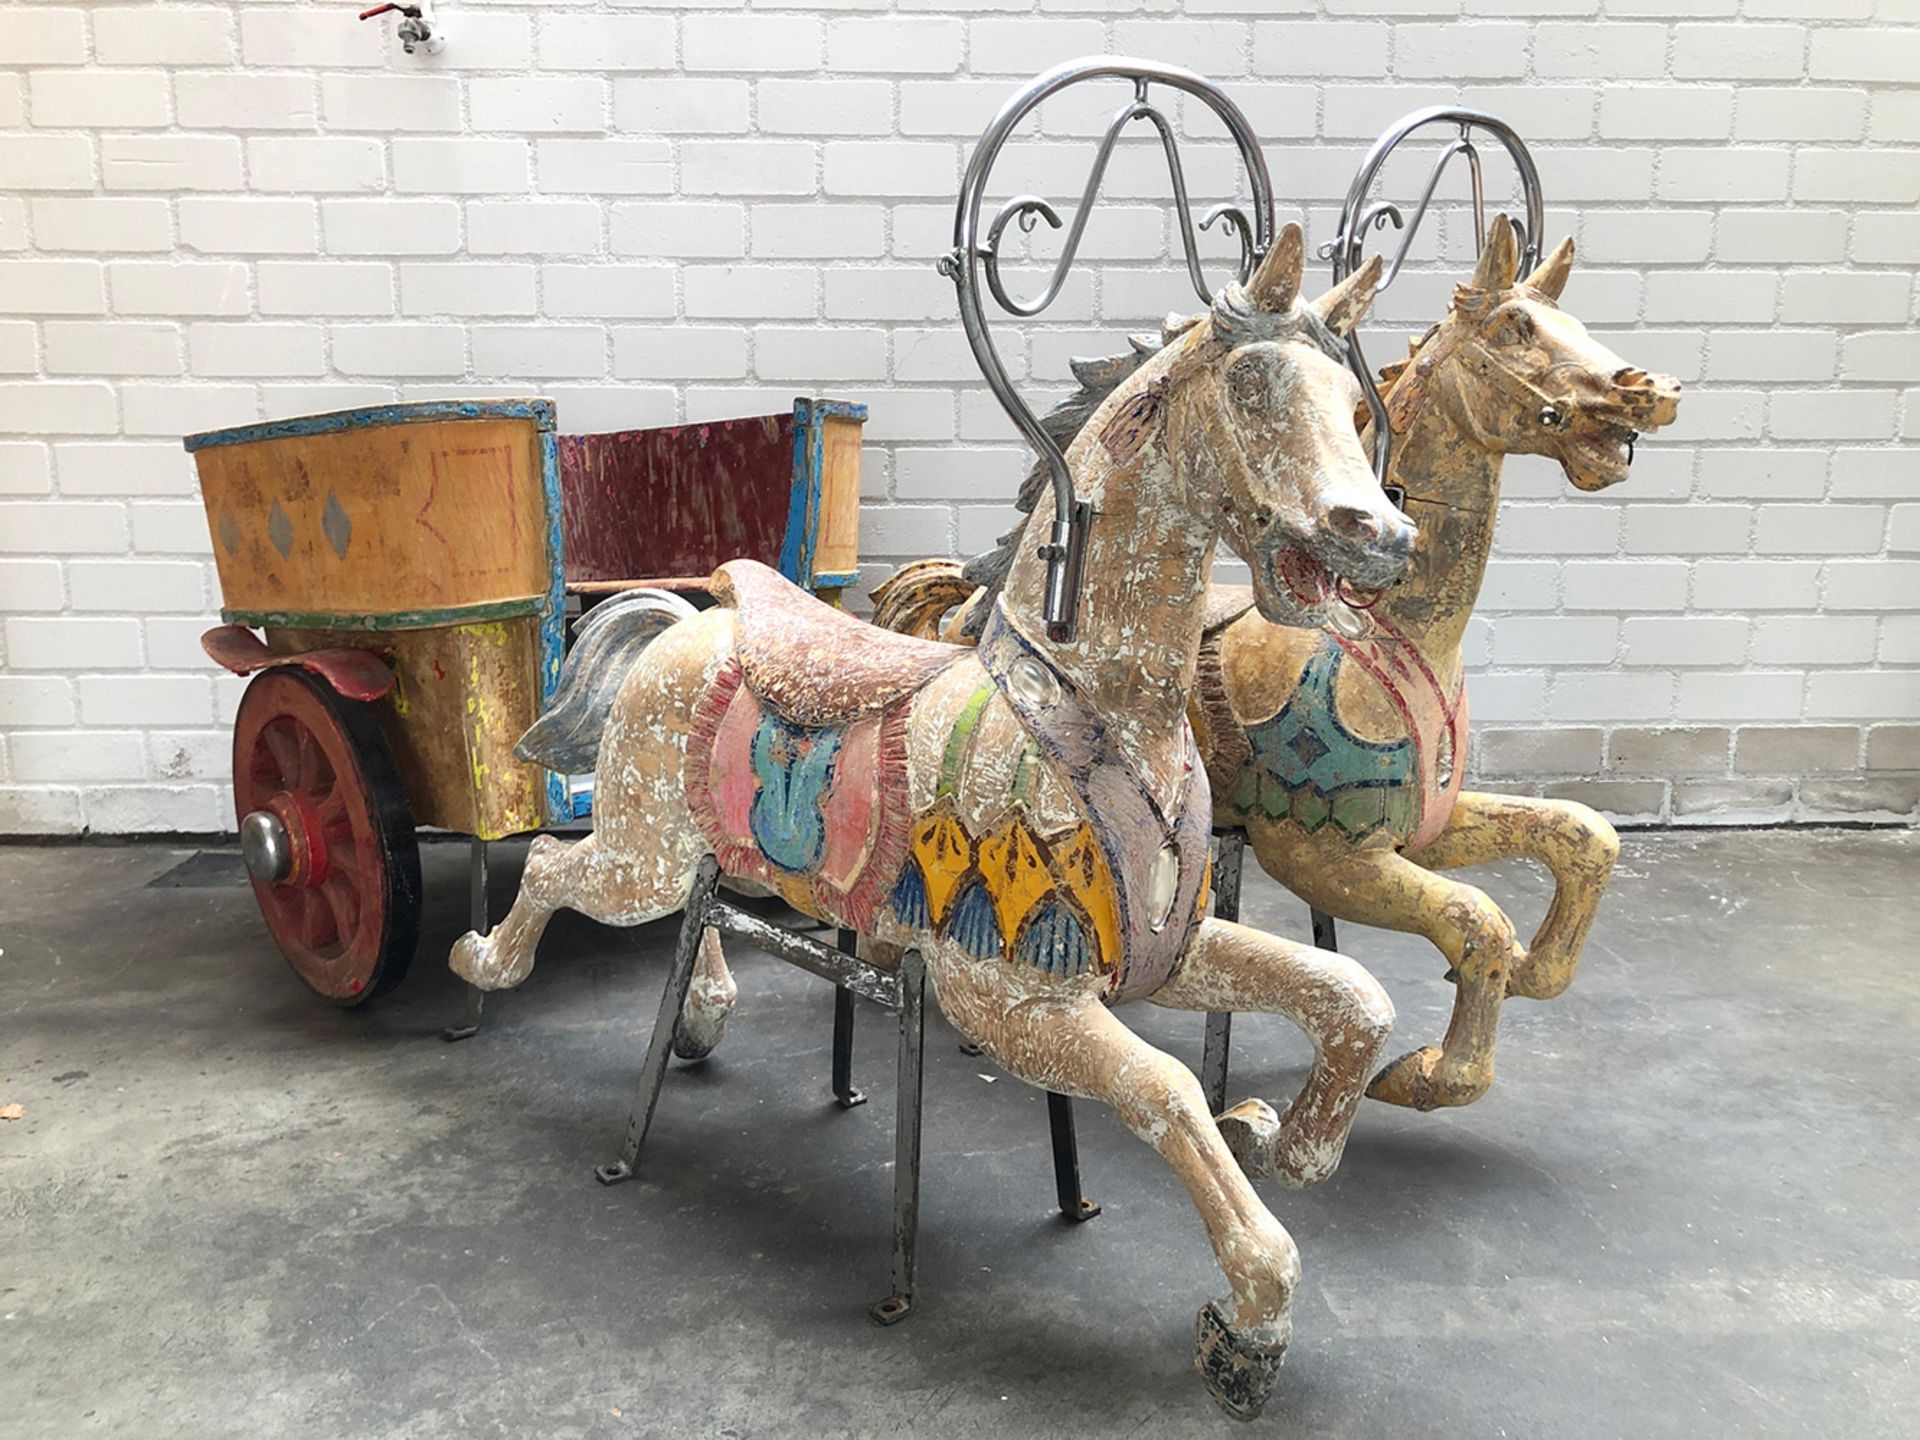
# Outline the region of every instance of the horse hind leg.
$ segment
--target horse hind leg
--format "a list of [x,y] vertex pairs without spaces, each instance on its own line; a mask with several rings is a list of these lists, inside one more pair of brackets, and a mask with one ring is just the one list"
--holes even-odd
[[518,895],[505,919],[485,936],[471,931],[456,941],[448,962],[456,974],[483,991],[510,988],[524,982],[532,968],[538,943],[555,910],[568,907],[604,924],[632,927],[673,913],[685,906],[697,861],[677,854],[679,847],[663,846],[658,854],[643,858],[611,854],[598,833],[572,844],[544,834],[532,840]]
[[687,999],[675,1028],[672,1042],[674,1054],[684,1062],[706,1059],[721,1041],[727,1020],[737,1004],[738,988],[726,965],[719,932],[709,926],[703,932]]

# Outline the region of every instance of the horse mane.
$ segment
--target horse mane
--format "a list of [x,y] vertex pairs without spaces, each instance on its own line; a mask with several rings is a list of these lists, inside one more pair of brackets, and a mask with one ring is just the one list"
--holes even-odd
[[[1116,356],[1101,358],[1073,358],[1069,367],[1079,387],[1040,419],[1041,427],[1064,454],[1104,401],[1162,348],[1164,341],[1155,335],[1129,335],[1129,351]],[[965,617],[962,633],[977,639],[1011,568],[1028,521],[1052,480],[1044,461],[1037,458],[1019,487],[1015,503],[1022,519],[996,542],[996,547],[967,561],[960,573],[967,582],[987,592]]]

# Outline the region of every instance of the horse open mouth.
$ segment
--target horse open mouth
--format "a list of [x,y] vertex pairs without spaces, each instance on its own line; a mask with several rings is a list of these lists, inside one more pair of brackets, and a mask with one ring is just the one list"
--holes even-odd
[[1274,588],[1289,599],[1300,611],[1309,614],[1320,613],[1336,593],[1337,582],[1330,570],[1301,547],[1288,543],[1273,553],[1268,563],[1269,576]]
[[1582,490],[1598,490],[1622,481],[1629,473],[1639,432],[1627,426],[1607,423],[1596,431],[1569,435],[1563,458],[1563,465],[1572,483]]

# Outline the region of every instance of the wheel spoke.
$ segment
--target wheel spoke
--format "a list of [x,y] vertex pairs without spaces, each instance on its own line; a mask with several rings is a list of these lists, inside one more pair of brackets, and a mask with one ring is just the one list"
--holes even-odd
[[358,894],[352,882],[343,876],[334,875],[320,888],[332,917],[337,938],[343,946],[350,945],[358,929],[359,909]]
[[321,772],[324,765],[324,759],[315,736],[304,724],[298,729],[298,742],[299,786],[311,794],[318,790],[323,779]]
[[260,738],[271,759],[275,773],[271,778],[278,782],[279,788],[292,789],[300,783],[300,745],[292,723],[284,716],[276,717],[261,729]]
[[334,912],[320,891],[308,889],[304,891],[306,911],[305,916],[305,928],[310,948],[317,951],[335,944],[339,937],[337,922]]

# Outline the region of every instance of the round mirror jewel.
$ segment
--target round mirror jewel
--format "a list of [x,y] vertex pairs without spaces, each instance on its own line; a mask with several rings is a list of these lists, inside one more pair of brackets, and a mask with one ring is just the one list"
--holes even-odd
[[1170,843],[1161,848],[1153,857],[1148,874],[1148,905],[1152,928],[1157,931],[1166,924],[1176,897],[1180,871],[1179,854],[1176,846]]
[[1335,633],[1347,639],[1362,639],[1372,632],[1372,622],[1365,613],[1355,609],[1337,596],[1329,598],[1326,605],[1325,625]]
[[1046,708],[1056,704],[1060,697],[1059,682],[1046,667],[1030,656],[1022,656],[1011,663],[1008,672],[1008,683],[1016,698],[1034,708]]

